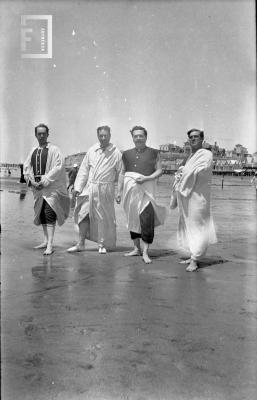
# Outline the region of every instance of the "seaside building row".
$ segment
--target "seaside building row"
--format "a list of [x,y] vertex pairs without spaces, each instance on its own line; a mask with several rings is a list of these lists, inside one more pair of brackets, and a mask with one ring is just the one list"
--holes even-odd
[[[246,148],[240,144],[235,145],[234,150],[227,150],[218,146],[217,141],[212,145],[207,142],[203,142],[203,147],[211,151],[212,151],[214,160],[213,165],[213,174],[222,174],[239,175],[237,174],[252,175],[257,169],[257,152],[249,154]],[[163,173],[168,174],[172,174],[177,170],[184,160],[190,153],[190,146],[189,141],[185,142],[183,147],[171,143],[159,145],[162,165]],[[86,153],[86,151],[66,156],[65,161],[66,171],[72,168],[74,164],[80,165]],[[0,170],[1,176],[9,175],[15,172],[15,175],[18,175],[20,170],[21,164],[5,163],[0,163]]]
[[[217,141],[213,145],[207,142],[203,142],[203,147],[209,150],[213,153],[213,174],[226,174],[235,175],[239,174],[252,175],[257,169],[257,151],[253,154],[249,154],[247,148],[246,148],[240,144],[235,145],[234,150],[227,150],[218,146]],[[166,144],[160,145],[160,151],[162,162],[163,172],[168,174],[173,173],[177,170],[183,161],[190,153],[190,146],[189,141],[185,142],[183,147],[172,144]]]
[[[214,161],[213,164],[213,174],[229,174],[234,175],[241,174],[252,175],[257,168],[257,152],[251,155],[244,146],[237,144],[233,150],[227,150],[218,146],[217,142],[212,145],[204,141],[203,146],[212,152]],[[160,145],[160,151],[163,173],[167,174],[171,174],[175,172],[190,153],[190,146],[189,141],[185,142],[183,147],[168,143]],[[67,156],[65,160],[66,169],[70,169],[75,163],[80,165],[86,153],[84,152]]]

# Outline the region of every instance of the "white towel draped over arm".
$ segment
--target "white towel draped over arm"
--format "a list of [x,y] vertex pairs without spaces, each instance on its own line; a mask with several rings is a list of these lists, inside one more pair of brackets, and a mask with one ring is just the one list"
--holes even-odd
[[41,180],[42,184],[46,187],[50,184],[56,181],[60,176],[64,167],[64,159],[62,155],[57,147],[53,145],[49,146],[49,151],[47,159],[46,170],[47,172],[42,176]]
[[177,186],[177,190],[179,191],[182,196],[187,197],[190,195],[196,184],[199,174],[207,172],[208,174],[211,172],[212,162],[212,153],[208,150],[200,149],[189,159],[183,169],[183,172],[180,180]]

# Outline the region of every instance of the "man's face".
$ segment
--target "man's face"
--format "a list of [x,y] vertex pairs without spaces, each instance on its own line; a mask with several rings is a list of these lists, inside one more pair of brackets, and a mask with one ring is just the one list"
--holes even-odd
[[145,147],[146,142],[147,138],[143,130],[134,130],[132,134],[133,141],[136,147],[136,148],[140,148]]
[[201,148],[202,148],[203,138],[200,137],[200,132],[196,131],[194,131],[190,133],[189,139],[190,145],[192,149],[193,150],[197,150]]
[[47,129],[44,127],[38,127],[36,133],[36,135],[35,135],[37,139],[40,146],[47,144],[47,140],[48,136]]
[[111,134],[107,131],[103,129],[101,130],[100,130],[97,136],[98,136],[98,141],[99,139],[100,146],[104,148],[108,146],[110,142]]

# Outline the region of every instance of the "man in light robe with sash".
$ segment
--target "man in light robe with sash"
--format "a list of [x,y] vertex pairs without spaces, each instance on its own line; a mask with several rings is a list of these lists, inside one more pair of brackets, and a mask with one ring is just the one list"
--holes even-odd
[[35,201],[34,209],[35,213],[34,221],[35,225],[42,225],[44,236],[44,242],[34,248],[39,249],[46,248],[43,255],[50,255],[53,251],[53,242],[56,220],[60,226],[64,223],[69,214],[70,202],[66,187],[66,176],[63,156],[58,148],[47,141],[49,134],[49,130],[47,126],[43,124],[39,124],[35,129],[35,135],[38,141],[39,146],[30,152],[24,164],[24,176],[28,184],[32,189]]
[[191,154],[183,167],[182,166],[176,178],[175,189],[177,198],[179,213],[178,240],[180,247],[190,252],[190,259],[181,262],[189,264],[186,270],[190,272],[196,271],[198,267],[198,262],[205,254],[209,245],[217,241],[213,219],[211,215],[210,208],[211,184],[213,155],[212,157],[212,151],[202,148],[204,137],[204,132],[197,129],[191,129],[187,134],[190,142],[191,150]]
[[[164,223],[166,212],[165,207],[158,205],[156,201],[156,180],[162,175],[162,171],[159,153],[159,151],[155,149],[146,146],[147,136],[147,132],[145,128],[140,126],[135,126],[131,131],[132,138],[135,145],[135,148],[123,152],[122,158],[123,162],[123,168],[119,178],[118,193],[116,200],[118,204],[121,200],[122,190],[123,188],[123,204],[127,219],[127,226],[130,232],[130,236],[134,243],[134,249],[130,252],[126,253],[125,256],[137,256],[141,255],[145,263],[151,263],[152,261],[149,256],[149,245],[153,242],[154,234],[154,228]],[[141,252],[140,239],[142,239],[143,245],[143,253]]]
[[114,205],[115,195],[115,182],[120,172],[122,164],[120,151],[110,141],[111,137],[110,128],[107,126],[97,127],[97,134],[99,142],[91,147],[84,158],[79,169],[74,185],[74,193],[77,199],[74,214],[74,219],[75,223],[79,228],[79,240],[77,244],[67,250],[70,253],[85,251],[85,238],[98,243],[98,250],[100,254],[105,254],[108,249],[116,248],[116,221]]

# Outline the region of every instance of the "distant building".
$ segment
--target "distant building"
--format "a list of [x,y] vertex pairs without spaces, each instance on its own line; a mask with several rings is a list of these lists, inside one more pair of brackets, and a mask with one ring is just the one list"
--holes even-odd
[[233,157],[233,150],[226,150],[226,155],[225,153],[226,157],[231,158]]
[[[163,153],[183,153],[187,155],[189,155],[191,151],[191,149],[189,141],[186,141],[183,147],[178,146],[174,144],[169,143],[160,145],[160,152]],[[220,157],[225,157],[226,155],[226,151],[224,148],[220,148],[216,141],[213,145],[205,141],[203,143],[203,148],[205,148],[213,152],[213,156]]]
[[79,167],[83,159],[86,154],[86,152],[80,152],[82,153],[78,153],[65,157],[65,168],[68,169],[72,168],[74,164],[77,164]]
[[248,155],[248,151],[247,148],[246,148],[240,144],[236,144],[233,151],[233,155],[237,157],[235,158],[242,160],[246,159],[247,155]]
[[[211,146],[211,150],[213,154],[213,157],[225,157],[226,155],[226,149],[224,148],[220,148],[217,143],[216,141],[214,144],[215,145],[209,145]],[[204,145],[203,147],[205,147]]]
[[256,152],[254,153],[253,153],[252,157],[253,159],[253,163],[257,163],[257,152]]
[[189,141],[186,141],[184,144],[183,149],[185,154],[188,155],[189,155],[191,151],[191,147]]
[[170,144],[171,143],[167,144],[164,144],[160,145],[160,151],[163,152],[179,153],[183,153],[183,148],[181,148],[181,147],[174,144]]
[[[257,168],[257,152],[252,155],[249,154],[247,148],[238,143],[233,150],[227,150],[224,148],[219,147],[218,143],[211,144],[205,141],[203,143],[203,148],[210,150],[213,154],[213,173],[218,174],[236,174],[240,171],[253,170]],[[189,156],[191,152],[191,147],[189,141],[186,141],[182,147],[169,143],[160,145],[160,152],[162,167],[164,173],[174,173],[178,168],[185,158]]]
[[160,151],[163,152],[169,152],[170,150],[169,151],[170,147],[170,144],[162,144],[164,145],[160,145]]

